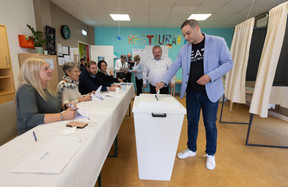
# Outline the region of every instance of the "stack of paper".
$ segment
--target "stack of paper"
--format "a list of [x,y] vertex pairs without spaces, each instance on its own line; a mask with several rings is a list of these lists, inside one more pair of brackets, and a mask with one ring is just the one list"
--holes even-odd
[[43,145],[37,150],[30,155],[11,172],[20,173],[32,173],[53,174],[60,174],[65,167],[73,157],[78,150],[81,144],[81,139],[72,137],[55,137]]

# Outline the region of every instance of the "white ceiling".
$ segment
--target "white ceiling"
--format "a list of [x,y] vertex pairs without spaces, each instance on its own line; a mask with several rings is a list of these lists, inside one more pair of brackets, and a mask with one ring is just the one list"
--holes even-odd
[[109,14],[114,13],[129,14],[131,21],[129,22],[119,22],[121,27],[159,27],[161,28],[180,27],[183,22],[193,13],[213,13],[207,20],[199,22],[201,27],[233,27],[239,23],[240,23],[248,18],[267,12],[272,8],[286,1],[284,0],[254,0],[254,5],[252,6],[249,16],[248,14],[253,1],[253,0],[49,0],[57,5],[75,17],[88,25],[98,27],[118,27],[118,22],[113,21]]

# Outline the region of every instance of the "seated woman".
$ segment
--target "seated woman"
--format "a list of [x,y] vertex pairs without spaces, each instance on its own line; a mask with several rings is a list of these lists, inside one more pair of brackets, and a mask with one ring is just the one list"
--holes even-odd
[[59,98],[49,90],[47,90],[47,84],[52,78],[52,71],[49,67],[48,63],[44,60],[39,58],[27,58],[21,66],[21,70],[19,76],[19,86],[16,93],[16,103],[17,125],[17,130],[19,135],[27,131],[40,124],[44,124],[58,121],[67,120],[71,120],[75,117],[76,113],[72,108],[69,108],[63,112],[61,112],[61,102]]
[[59,82],[57,87],[57,91],[61,99],[62,104],[64,108],[68,106],[66,105],[71,102],[72,102],[76,105],[78,103],[83,101],[87,101],[91,100],[91,98],[89,94],[82,97],[78,89],[80,70],[76,63],[72,62],[66,62],[63,66],[62,68],[65,74],[63,77],[63,80]]
[[98,63],[98,73],[97,73],[100,78],[106,82],[111,84],[116,83],[123,82],[123,80],[119,78],[118,79],[113,77],[113,71],[109,72],[110,74],[110,76],[107,72],[107,65],[106,61],[102,60],[101,59]]

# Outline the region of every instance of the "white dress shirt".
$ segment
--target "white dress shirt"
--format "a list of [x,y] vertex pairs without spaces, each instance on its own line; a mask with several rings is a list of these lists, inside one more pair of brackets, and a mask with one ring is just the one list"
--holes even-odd
[[[146,65],[144,66],[143,77],[143,84],[147,84],[147,80],[151,85],[156,86],[157,83],[161,82],[169,68],[172,64],[172,60],[170,58],[166,57],[162,57],[158,60],[155,59],[155,58],[148,60]],[[176,75],[171,79],[171,83],[175,83],[176,77]]]
[[121,59],[117,59],[119,60],[116,60],[115,64],[115,68],[114,68],[116,72],[116,73],[120,71],[120,68],[128,68],[128,63],[126,62],[125,61],[122,65]]

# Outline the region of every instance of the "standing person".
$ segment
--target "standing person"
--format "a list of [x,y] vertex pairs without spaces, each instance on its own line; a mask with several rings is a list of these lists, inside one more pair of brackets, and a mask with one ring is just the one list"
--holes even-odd
[[98,70],[97,75],[104,81],[111,84],[116,83],[123,82],[123,80],[119,78],[118,79],[113,77],[113,70],[110,71],[110,76],[107,72],[107,65],[106,61],[102,60],[101,59],[98,63]]
[[63,66],[62,68],[65,74],[63,77],[63,80],[58,83],[57,90],[59,95],[61,99],[62,105],[64,105],[64,107],[66,107],[68,103],[73,102],[75,105],[79,103],[80,102],[92,100],[89,94],[82,97],[78,89],[79,82],[79,78],[80,72],[79,68],[76,63],[72,62],[66,62]]
[[220,37],[208,35],[201,32],[200,26],[196,20],[192,19],[184,22],[181,27],[183,35],[188,42],[180,50],[176,60],[160,83],[157,84],[157,89],[164,87],[178,70],[182,67],[182,81],[180,98],[182,98],[186,91],[186,102],[188,126],[188,140],[187,144],[188,148],[177,155],[179,159],[184,159],[188,157],[192,157],[196,155],[197,144],[198,126],[201,108],[206,134],[206,155],[203,157],[207,157],[206,164],[206,168],[210,170],[214,169],[216,165],[215,161],[215,157],[217,142],[217,131],[216,122],[219,98],[223,95],[224,91],[221,77],[233,68],[233,63],[231,55],[224,39]]
[[[21,67],[19,78],[19,86],[16,93],[16,103],[17,125],[17,130],[19,135],[39,125],[63,120],[71,120],[75,117],[76,113],[72,108],[69,108],[63,112],[61,112],[61,102],[59,98],[49,90],[47,88],[47,83],[52,80],[52,71],[49,67],[48,63],[44,60],[39,58],[29,58],[24,61]],[[65,109],[62,107],[63,111]]]
[[115,91],[117,86],[119,85],[113,85],[102,80],[97,74],[97,63],[94,61],[89,61],[86,69],[81,75],[79,79],[79,92],[83,95],[87,94],[91,92],[95,91],[102,85],[101,91]]
[[126,75],[128,68],[128,63],[126,61],[126,55],[121,55],[120,59],[116,60],[115,65],[115,67],[116,77],[121,79],[125,82],[127,82],[127,78]]
[[[169,68],[172,64],[172,60],[169,58],[162,57],[162,51],[161,46],[157,45],[153,47],[152,51],[154,58],[150,60],[146,66],[144,66],[143,77],[143,87],[147,88],[147,79],[150,84],[150,93],[156,93],[156,91],[155,87],[158,82],[161,82],[164,76],[167,72]],[[165,87],[163,87],[160,91],[161,94],[168,94],[169,92],[169,86]],[[176,76],[174,76],[171,81],[171,86],[175,85]]]
[[[126,61],[128,65],[129,70],[132,70],[135,64],[133,60],[132,59],[132,54],[131,53],[127,53],[127,57]],[[131,77],[132,75],[130,71],[126,73],[127,81],[127,82],[131,82]]]
[[84,58],[81,58],[80,61],[80,72],[81,70],[80,74],[85,71],[86,67],[86,63]]
[[134,59],[135,65],[132,70],[129,71],[135,73],[135,77],[137,90],[137,96],[138,96],[142,93],[143,79],[143,70],[144,68],[142,62],[140,62],[140,57],[139,55],[135,55],[133,59]]

